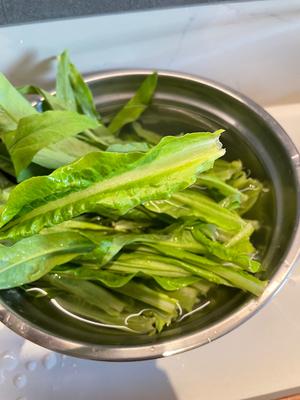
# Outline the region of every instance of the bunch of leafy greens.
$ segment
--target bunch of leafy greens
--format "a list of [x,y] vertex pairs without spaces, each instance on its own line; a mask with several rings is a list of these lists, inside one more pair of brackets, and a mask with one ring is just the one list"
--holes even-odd
[[[259,223],[242,217],[255,205],[262,189],[261,182],[247,176],[240,161],[229,162],[219,158],[225,153],[218,138],[223,131],[186,133],[180,136],[161,136],[144,128],[138,121],[152,100],[157,84],[157,74],[153,73],[146,78],[133,96],[106,125],[95,106],[92,93],[65,52],[58,57],[56,94],[51,94],[40,88],[31,86],[15,89],[2,74],[0,80],[0,174],[1,202],[0,229],[0,290],[22,286],[29,294],[48,296],[51,302],[70,317],[112,329],[122,329],[129,332],[152,334],[196,311],[208,312],[219,287],[227,286],[259,296],[267,284],[258,277],[262,267],[250,238]],[[39,95],[39,102],[34,106],[26,99],[26,95]],[[126,125],[127,135],[122,133]]]

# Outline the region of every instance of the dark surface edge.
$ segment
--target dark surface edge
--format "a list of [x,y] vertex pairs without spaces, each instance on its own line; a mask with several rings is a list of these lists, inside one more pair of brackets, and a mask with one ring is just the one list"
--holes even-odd
[[248,2],[252,0],[0,0],[0,26],[20,24],[58,19],[73,18],[88,16],[135,11],[140,11],[150,9],[165,8],[205,4],[212,4],[234,2]]

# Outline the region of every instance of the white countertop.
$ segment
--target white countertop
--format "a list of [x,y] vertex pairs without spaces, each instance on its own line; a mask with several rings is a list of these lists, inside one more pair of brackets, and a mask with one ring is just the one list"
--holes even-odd
[[[8,74],[16,84],[33,82],[47,84],[53,77],[53,68],[49,58],[68,47],[75,62],[83,72],[110,68],[139,67],[170,69],[202,75],[222,82],[243,92],[265,106],[284,127],[300,149],[300,83],[299,68],[300,2],[296,0],[288,2],[274,1],[205,6],[90,18],[2,28],[0,30],[0,45],[1,51],[0,70]],[[264,394],[278,392],[282,394],[293,393],[300,384],[300,270],[298,269],[273,301],[241,327],[212,343],[181,355],[155,361],[124,363],[112,363],[85,361],[55,354],[22,339],[0,324],[0,400],[154,400],[239,400],[254,397],[271,400],[277,396]]]

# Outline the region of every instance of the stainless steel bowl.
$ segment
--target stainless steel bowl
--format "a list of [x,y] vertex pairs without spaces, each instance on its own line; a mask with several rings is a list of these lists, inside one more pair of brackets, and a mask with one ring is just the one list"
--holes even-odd
[[[270,283],[259,299],[239,292],[224,298],[217,307],[212,307],[206,315],[195,314],[157,336],[131,336],[127,334],[91,326],[69,318],[43,301],[34,302],[18,289],[2,291],[0,295],[0,318],[7,326],[20,335],[38,344],[53,350],[74,356],[98,360],[139,360],[171,355],[191,349],[209,342],[234,329],[258,311],[282,286],[287,279],[296,259],[300,242],[299,216],[300,206],[300,157],[295,147],[285,132],[272,117],[254,102],[234,91],[216,83],[192,76],[170,72],[160,72],[158,88],[153,104],[142,118],[146,126],[164,134],[168,134],[225,128],[226,132],[222,139],[227,149],[227,155],[230,159],[241,158],[254,175],[269,183],[271,190],[267,198],[266,214],[264,216],[264,228],[255,240],[264,252],[264,264]],[[87,78],[95,97],[97,105],[104,116],[108,116],[127,100],[150,71],[140,70],[129,70],[100,73]]]

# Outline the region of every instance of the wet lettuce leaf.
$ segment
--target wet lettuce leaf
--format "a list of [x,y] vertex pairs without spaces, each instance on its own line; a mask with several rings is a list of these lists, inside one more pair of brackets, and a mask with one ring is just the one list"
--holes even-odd
[[124,331],[128,334],[146,334],[151,335],[155,333],[156,313],[152,310],[148,310],[142,314],[138,313],[142,310],[137,306],[129,311],[124,311],[115,315],[111,315],[104,311],[98,304],[96,305],[87,302],[85,296],[80,297],[67,292],[62,293],[51,299],[51,300],[59,310],[65,312],[65,318],[78,319],[82,322],[110,329],[112,333],[115,329]]
[[18,88],[18,92],[25,96],[31,95],[35,95],[39,96],[39,102],[42,101],[46,102],[48,107],[53,110],[67,110],[68,108],[66,104],[61,100],[59,99],[53,94],[39,87],[32,85],[26,85]]
[[8,134],[4,139],[13,162],[15,169],[17,175],[30,164],[33,158],[40,150],[69,137],[74,136],[86,129],[95,127],[99,124],[87,117],[71,111],[48,111],[46,112],[25,117],[20,120],[15,131]]
[[116,287],[121,287],[128,283],[128,282],[134,278],[135,274],[125,274],[123,275],[114,273],[101,269],[93,269],[89,267],[82,265],[84,266],[76,267],[72,266],[68,269],[65,268],[61,270],[56,268],[52,273],[58,274],[62,277],[73,279],[95,281],[99,281],[106,286],[111,288]]
[[95,246],[91,241],[75,232],[66,234],[56,233],[45,235],[36,235],[19,241],[10,247],[4,246],[0,246],[0,289],[6,289],[22,285],[37,280],[47,273],[56,266],[69,262],[80,254],[91,251]]
[[6,147],[2,141],[0,141],[0,170],[6,173],[12,177],[15,177],[15,172],[13,164],[10,156],[6,148]]
[[0,74],[0,132],[8,132],[16,129],[20,119],[32,115],[37,114],[37,112],[32,106],[18,91],[6,78],[1,72]]
[[33,158],[33,162],[41,166],[52,170],[56,169],[73,162],[89,153],[94,152],[101,151],[96,147],[83,141],[76,137],[67,137],[69,138],[60,141],[41,150],[37,152]]
[[182,192],[173,194],[169,199],[163,200],[152,201],[144,203],[144,207],[153,212],[167,214],[176,219],[181,218],[191,218],[198,219],[204,222],[216,225],[221,228],[231,232],[239,232],[247,223],[233,210],[229,210],[219,205],[215,200],[203,193],[195,190],[188,189]]
[[233,263],[238,265],[244,269],[249,271],[255,273],[261,270],[261,264],[259,261],[253,260],[254,253],[243,253],[240,248],[229,247],[216,241],[209,239],[201,230],[201,225],[198,224],[194,226],[192,231],[194,236],[204,247],[206,252],[222,260]]
[[[234,265],[223,265],[215,261],[210,260],[198,255],[182,250],[171,249],[166,246],[161,246],[157,245],[157,249],[166,255],[171,257],[178,258],[178,263],[180,263],[185,270],[210,281],[211,282],[235,287],[258,296],[262,294],[268,282],[262,280]],[[206,275],[202,272],[205,271],[209,273]]]
[[37,177],[29,179],[21,183],[13,190],[1,215],[0,221],[2,238],[14,238],[31,235],[39,232],[42,228],[56,224],[88,212],[96,212],[102,215],[122,215],[142,203],[160,198],[166,198],[175,192],[182,190],[194,183],[198,174],[210,168],[216,159],[225,154],[218,139],[221,131],[214,133],[193,133],[178,137],[164,137],[159,144],[143,155],[135,153],[111,153],[107,152],[91,153],[71,164],[58,169],[48,176]]
[[108,146],[106,150],[110,152],[146,152],[150,149],[149,145],[146,144],[148,143],[140,142],[130,142],[128,143],[116,143]]
[[135,94],[121,109],[113,118],[110,123],[108,127],[109,131],[113,134],[115,134],[124,126],[137,120],[146,109],[151,101],[155,91],[157,84],[157,73],[153,73],[146,78],[142,83]]
[[157,133],[144,128],[143,127],[140,123],[136,122],[135,121],[132,125],[135,132],[141,139],[148,143],[152,145],[156,145],[161,139],[161,135],[157,134]]
[[76,111],[77,109],[75,95],[71,84],[70,77],[70,64],[67,50],[66,50],[58,56],[57,59],[56,87],[56,96],[58,100],[66,104],[67,108],[72,111]]
[[77,69],[74,64],[69,61],[69,75],[71,83],[74,93],[77,106],[82,113],[96,120],[100,120],[100,116],[96,109],[94,102],[92,93],[89,87],[85,82],[81,75]]

